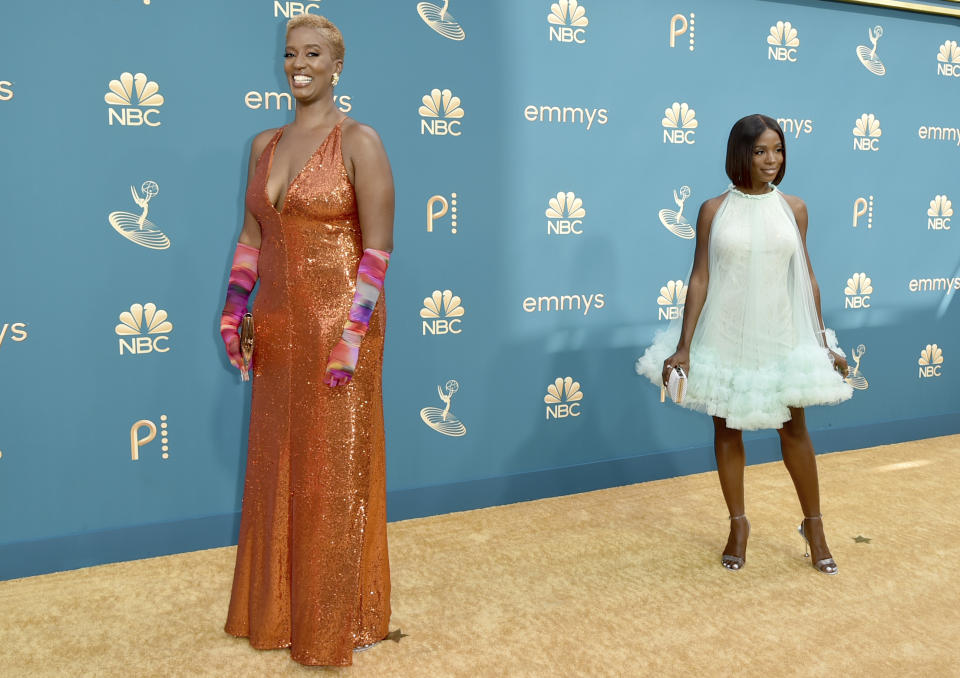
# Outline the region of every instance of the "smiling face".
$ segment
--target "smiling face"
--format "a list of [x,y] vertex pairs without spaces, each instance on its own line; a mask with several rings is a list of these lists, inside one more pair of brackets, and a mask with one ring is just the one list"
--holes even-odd
[[322,31],[311,26],[300,26],[289,30],[284,56],[284,68],[293,97],[299,101],[308,102],[324,97],[332,96],[332,77],[334,73],[340,73],[343,65],[342,59],[336,59],[330,45]]
[[753,143],[751,168],[750,172],[752,188],[758,190],[774,180],[780,171],[784,161],[784,149],[779,135],[774,130],[766,128]]

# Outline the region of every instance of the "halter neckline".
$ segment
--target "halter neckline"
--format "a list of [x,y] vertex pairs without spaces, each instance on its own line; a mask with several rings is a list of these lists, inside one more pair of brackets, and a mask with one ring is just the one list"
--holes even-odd
[[728,185],[728,191],[737,195],[748,199],[757,200],[767,199],[771,196],[776,194],[778,191],[777,187],[771,184],[768,184],[772,190],[768,192],[760,194],[751,194],[745,193],[732,184]]

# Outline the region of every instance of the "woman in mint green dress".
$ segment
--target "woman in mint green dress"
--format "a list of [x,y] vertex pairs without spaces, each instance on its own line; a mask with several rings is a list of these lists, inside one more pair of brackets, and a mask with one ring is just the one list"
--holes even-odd
[[716,459],[721,486],[731,520],[730,534],[720,562],[730,571],[743,568],[750,527],[745,515],[743,482],[745,458],[741,431],[775,427],[779,433],[783,460],[795,484],[804,517],[798,530],[809,547],[814,567],[823,574],[837,574],[837,567],[827,547],[821,518],[816,458],[805,423],[804,406],[837,403],[852,397],[852,389],[844,380],[848,367],[832,331],[824,329],[820,308],[819,292],[806,249],[807,211],[803,201],[776,189],[785,173],[786,157],[784,134],[775,119],[756,114],[741,119],[731,128],[725,168],[732,183],[726,193],[704,202],[698,215],[696,247],[682,321],[660,332],[637,363],[637,371],[659,386],[677,365],[689,375],[682,405],[714,417]]

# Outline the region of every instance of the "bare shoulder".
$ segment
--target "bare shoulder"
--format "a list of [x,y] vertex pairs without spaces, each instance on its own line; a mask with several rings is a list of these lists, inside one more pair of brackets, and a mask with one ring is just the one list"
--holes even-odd
[[251,145],[251,157],[258,158],[266,147],[269,142],[277,132],[279,128],[272,128],[259,132],[254,138]]
[[726,193],[709,199],[703,202],[700,209],[700,218],[707,220],[708,223],[713,221],[712,220],[723,201],[726,197]]
[[807,211],[807,207],[804,201],[800,197],[793,195],[782,193],[781,194],[793,211],[798,220],[801,218],[801,215],[806,215]]
[[383,145],[380,136],[373,127],[366,125],[348,117],[342,122],[342,135],[343,143],[351,149],[361,152],[382,149]]

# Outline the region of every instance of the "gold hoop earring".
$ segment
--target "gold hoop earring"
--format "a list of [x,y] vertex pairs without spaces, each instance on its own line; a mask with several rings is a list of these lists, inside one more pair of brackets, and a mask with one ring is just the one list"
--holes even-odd
[[332,85],[335,86],[338,84],[340,77],[339,73],[333,73],[331,81],[332,81]]

